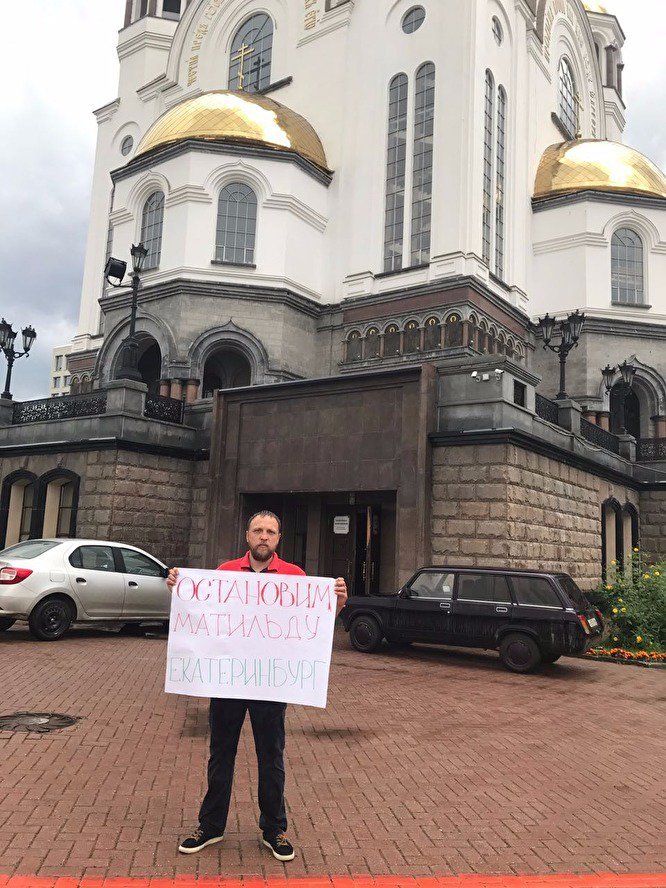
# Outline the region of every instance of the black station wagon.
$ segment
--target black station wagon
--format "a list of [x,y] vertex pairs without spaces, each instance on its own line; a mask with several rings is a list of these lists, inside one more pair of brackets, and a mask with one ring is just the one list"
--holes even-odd
[[531,672],[543,663],[554,663],[561,655],[578,656],[599,642],[604,630],[601,614],[590,603],[568,574],[478,568],[428,567],[418,571],[396,595],[351,596],[340,616],[355,649],[368,653],[378,650],[384,638],[394,644],[417,642],[498,650],[503,664],[514,672]]

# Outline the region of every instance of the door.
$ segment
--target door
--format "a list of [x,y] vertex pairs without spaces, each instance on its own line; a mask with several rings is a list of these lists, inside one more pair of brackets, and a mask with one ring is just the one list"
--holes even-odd
[[391,630],[394,637],[409,640],[446,644],[451,642],[451,619],[452,597],[454,586],[454,574],[446,571],[426,570],[421,572],[401,591],[391,616]]
[[170,610],[171,595],[167,587],[162,566],[147,555],[137,551],[122,547],[120,551],[124,568],[125,595],[122,613],[123,617],[149,617],[168,619]]
[[379,594],[379,571],[381,516],[381,509],[373,506],[356,509],[356,563],[355,576],[357,580],[357,590],[354,594],[371,595]]
[[512,618],[513,606],[509,587],[506,577],[502,575],[465,573],[461,572],[458,576],[458,580],[455,598],[452,604],[452,615],[451,628],[456,643],[462,645],[494,647],[497,631]]
[[125,585],[123,575],[116,567],[113,548],[105,545],[82,545],[74,550],[69,557],[69,578],[72,589],[81,603],[83,609],[88,616],[99,618],[105,617],[117,619],[121,616],[125,591]]
[[326,532],[324,554],[324,567],[325,575],[335,577],[345,577],[350,595],[362,594],[356,576],[356,537],[355,508],[341,506],[328,508],[326,515]]

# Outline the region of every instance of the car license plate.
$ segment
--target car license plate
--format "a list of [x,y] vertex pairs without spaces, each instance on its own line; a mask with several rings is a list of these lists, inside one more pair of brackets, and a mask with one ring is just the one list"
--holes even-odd
[[599,623],[595,617],[592,617],[588,618],[588,623],[591,628],[596,629],[599,627]]

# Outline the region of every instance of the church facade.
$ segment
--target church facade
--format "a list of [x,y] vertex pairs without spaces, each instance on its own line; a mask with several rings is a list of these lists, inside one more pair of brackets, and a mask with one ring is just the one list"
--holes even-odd
[[[511,563],[568,570],[588,586],[640,541],[655,556],[666,542],[666,177],[650,160],[621,142],[625,121],[621,24],[602,4],[565,0],[438,2],[339,0],[155,0],[128,0],[119,42],[119,95],[96,112],[99,130],[78,334],[65,349],[70,393],[48,405],[0,403],[0,543],[53,532],[130,539],[171,562],[209,564],[238,550],[243,518],[266,503],[285,519],[285,553],[312,573],[345,574],[356,592],[388,591],[424,562]],[[132,296],[130,286],[110,286],[102,271],[110,256],[128,260],[131,244],[145,245],[136,323],[140,383],[121,381]],[[565,393],[536,318],[555,317],[555,341],[572,336],[570,317],[577,311],[586,317],[568,363]],[[620,372],[631,365],[630,387]]]

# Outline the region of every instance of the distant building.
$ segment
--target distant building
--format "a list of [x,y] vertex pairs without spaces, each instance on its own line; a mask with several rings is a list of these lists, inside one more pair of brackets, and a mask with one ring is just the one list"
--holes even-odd
[[51,397],[59,397],[70,393],[71,376],[67,364],[67,357],[71,351],[71,345],[59,346],[53,349],[49,392]]

